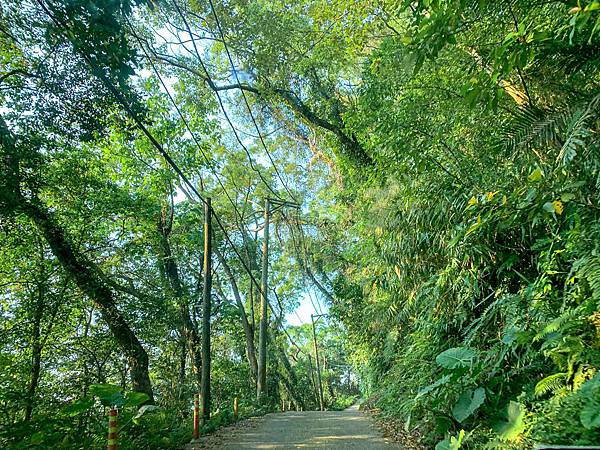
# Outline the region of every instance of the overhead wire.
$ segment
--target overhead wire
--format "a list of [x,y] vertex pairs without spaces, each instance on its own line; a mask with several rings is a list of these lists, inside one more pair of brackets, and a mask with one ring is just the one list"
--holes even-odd
[[[112,83],[96,66],[89,56],[83,52],[79,51],[78,53],[90,67],[93,73],[105,86],[123,107],[142,132],[159,151],[163,157],[172,168],[190,189],[206,204],[206,200],[201,196],[195,187],[177,165],[162,145],[156,139],[147,128],[121,92]],[[77,46],[73,40],[74,39],[68,26],[58,19],[47,7],[42,0],[35,0],[55,24],[64,30],[67,37],[77,51]]]
[[[147,128],[128,102],[123,95],[102,72],[96,66],[90,57],[83,52],[77,52],[90,67],[94,76],[98,77],[111,93],[123,107],[136,124],[142,131],[171,167],[202,203],[206,205],[207,201],[190,181],[168,153]],[[241,255],[230,238],[221,220],[212,207],[213,216],[224,235],[225,239],[232,249],[253,283],[262,295],[262,289]],[[77,47],[73,40],[74,38],[69,27],[57,18],[48,8],[42,0],[35,0],[56,25],[64,31],[67,37],[77,51]]]
[[[210,170],[214,175],[222,190],[234,209],[234,211],[241,219],[241,214],[238,210],[236,205],[217,172],[212,161],[208,157],[204,151],[196,136],[196,133],[192,131],[188,121],[183,114],[170,92],[158,70],[149,55],[139,35],[137,34],[130,21],[126,18],[132,33],[140,45],[155,75],[158,79],[169,99],[185,126],[206,162]],[[244,232],[240,229],[242,233]]]
[[[301,225],[299,212],[297,212],[296,222],[296,227],[300,233],[299,240],[302,247],[305,263],[308,269],[309,262],[308,257],[308,251],[306,247],[306,240],[303,227]],[[322,305],[319,299],[319,295],[314,295],[319,308],[320,314],[323,314],[322,309]],[[284,213],[284,217],[287,221],[287,217]],[[306,275],[303,270],[303,278]],[[292,225],[288,220],[288,224],[291,226]],[[312,277],[315,277],[314,273]]]
[[[301,267],[300,267],[305,286],[309,284],[306,278],[306,273],[309,264],[307,252],[304,232],[300,224],[299,210],[296,210],[297,218],[295,222],[295,227],[292,221],[285,213],[282,213],[284,219],[288,225],[294,248]],[[318,314],[323,314],[324,307],[319,299],[319,296],[315,294],[313,301],[312,290],[308,289],[307,293],[314,310]],[[301,235],[297,238],[300,243],[298,245],[294,231],[296,227]],[[302,250],[298,249],[301,245]]]
[[[35,0],[36,2],[57,26],[65,32],[67,38],[71,43],[79,55],[88,65],[93,73],[106,87],[134,121],[138,127],[154,146],[169,165],[204,205],[208,205],[207,201],[190,181],[161,144],[144,124],[136,112],[131,106],[124,96],[102,72],[94,63],[90,57],[84,52],[79,51],[71,31],[69,27],[54,15],[52,11],[44,4],[43,0]],[[244,270],[248,275],[252,284],[256,287],[261,295],[266,295],[259,284],[244,260],[231,240],[219,216],[211,206],[212,215],[223,233],[225,239],[232,249]],[[277,319],[276,323],[285,333],[292,344],[299,348],[287,331],[283,326],[283,308],[281,314],[278,315],[272,305],[267,301],[268,306]],[[279,303],[280,301],[275,291],[276,297]]]
[[294,315],[295,314],[297,319],[299,320],[300,324],[303,324],[304,321],[300,317],[297,311],[297,309],[295,309],[294,311]]
[[290,343],[298,349],[300,353],[305,353],[291,337],[289,333],[285,327],[283,327],[283,314],[284,312],[283,305],[275,289],[271,288],[272,293],[274,294],[278,304],[280,308],[280,314],[277,314],[270,302],[267,302],[268,306],[276,317],[276,323],[281,330],[286,334]]
[[241,88],[241,84],[238,73],[229,50],[222,27],[212,0],[209,0],[209,4],[214,18],[228,59],[238,86],[243,98],[244,102],[260,141],[276,173],[284,188],[293,200],[297,200],[292,193],[283,179],[281,174],[266,145],[262,134],[249,104],[245,91]]
[[313,299],[312,290],[309,288],[307,292],[313,309],[317,315],[319,315],[323,314],[320,303],[317,302],[318,306],[318,309],[315,305],[315,300]]
[[188,21],[176,0],[172,0],[172,3],[183,22],[186,28],[199,63],[206,77],[205,81],[214,93],[218,101],[220,108],[236,139],[239,144],[243,149],[247,156],[250,166],[257,174],[268,190],[277,198],[281,199],[278,193],[271,188],[270,184],[265,179],[260,171],[255,166],[251,155],[248,149],[239,136],[228,114],[223,101],[209,72],[201,56],[196,43],[196,37],[192,31]]
[[[307,280],[304,267],[307,263],[303,263],[299,262],[300,270],[302,274],[302,278],[305,288],[305,300],[307,297],[312,306],[313,310],[316,315],[323,315],[323,307],[316,294],[313,298],[313,292]],[[291,222],[283,210],[282,214],[288,226],[292,240],[293,245],[296,253],[298,261],[303,260],[303,258],[298,248],[293,228]],[[294,312],[301,323],[303,322],[295,310]],[[281,243],[281,237],[277,234],[277,235]],[[296,213],[299,214],[298,210],[296,208]],[[299,223],[299,218],[297,222]]]

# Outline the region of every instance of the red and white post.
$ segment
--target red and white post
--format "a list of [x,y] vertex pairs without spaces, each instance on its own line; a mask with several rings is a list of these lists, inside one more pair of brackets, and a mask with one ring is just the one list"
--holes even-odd
[[193,439],[199,439],[199,423],[200,419],[199,402],[199,395],[195,393],[194,400],[194,406],[193,427]]
[[112,407],[109,412],[108,430],[107,445],[107,450],[117,450],[118,428],[117,420],[118,412],[116,408]]

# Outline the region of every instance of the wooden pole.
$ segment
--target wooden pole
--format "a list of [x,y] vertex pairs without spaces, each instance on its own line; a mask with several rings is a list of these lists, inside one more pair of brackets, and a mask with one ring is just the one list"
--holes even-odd
[[199,394],[195,394],[194,397],[194,406],[193,427],[193,439],[196,440],[199,438],[199,415],[200,417],[199,410]]
[[269,228],[271,211],[270,210],[270,200],[267,198],[265,202],[263,240],[262,264],[261,285],[260,317],[259,330],[259,353],[257,383],[257,399],[260,403],[264,403],[266,392],[266,369],[267,347],[267,325],[268,317],[267,312],[268,299],[267,295],[268,283],[268,260]]
[[202,424],[206,423],[210,418],[211,399],[210,390],[211,344],[210,330],[211,308],[212,268],[212,227],[211,218],[212,212],[211,203],[211,199],[207,198],[205,204],[204,239],[204,271],[202,332],[202,359],[201,382],[202,416]]
[[319,398],[317,385],[314,374],[315,370],[313,368],[312,360],[312,356],[309,354],[307,354],[308,363],[308,367],[310,376],[310,381],[309,379],[312,388],[314,389],[314,393],[317,404],[319,402]]
[[312,328],[314,347],[315,359],[317,372],[318,386],[320,410],[324,412],[324,403],[322,383],[320,365],[317,342],[315,322],[314,318],[315,316],[311,314]]
[[237,421],[239,417],[239,410],[238,397],[235,397],[233,403],[233,415],[234,421]]
[[107,450],[117,450],[118,442],[118,426],[117,422],[118,412],[116,408],[112,407],[109,412],[108,430],[107,443]]

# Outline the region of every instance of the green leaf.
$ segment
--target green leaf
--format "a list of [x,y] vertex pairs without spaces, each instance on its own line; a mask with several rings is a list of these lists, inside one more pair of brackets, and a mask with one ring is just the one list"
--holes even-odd
[[34,433],[29,440],[29,444],[38,445],[42,444],[46,438],[46,434],[41,431],[37,431],[39,432]]
[[542,179],[543,175],[543,174],[542,170],[538,168],[532,172],[531,173],[528,177],[528,180],[532,182],[536,182]]
[[449,349],[439,354],[436,358],[438,365],[451,370],[459,368],[466,368],[471,367],[477,356],[475,351],[469,348],[463,347],[458,347]]
[[440,442],[436,445],[435,450],[459,450],[462,444],[464,437],[465,431],[462,429],[457,437],[452,436],[447,438]]
[[474,390],[469,390],[461,394],[457,403],[452,410],[453,416],[461,423],[469,417],[484,403],[486,396],[484,388],[480,387]]
[[548,212],[551,213],[555,213],[555,209],[553,204],[551,203],[553,202],[547,202],[543,205],[543,209]]
[[472,196],[470,200],[469,200],[465,209],[468,209],[473,206],[478,204],[479,202],[478,198],[476,196]]
[[591,400],[586,406],[584,406],[580,413],[580,419],[583,426],[587,429],[591,429],[600,427],[600,404]]
[[504,440],[513,440],[519,436],[524,430],[525,426],[524,422],[525,410],[521,404],[517,402],[511,401],[508,406],[508,421],[499,423],[496,428],[499,437]]
[[469,236],[472,233],[478,229],[481,225],[481,217],[480,214],[477,218],[477,219],[474,224],[472,224],[466,232],[465,235],[465,237]]
[[139,424],[139,419],[144,415],[147,413],[153,412],[162,409],[158,406],[152,405],[144,405],[138,410],[136,414],[132,419],[132,420],[135,424]]
[[556,394],[560,389],[565,388],[568,377],[568,373],[564,372],[565,373],[557,373],[544,378],[537,383],[534,391],[536,396],[542,396],[550,392]]
[[78,399],[73,402],[69,405],[63,408],[62,412],[71,417],[76,416],[90,409],[94,405],[95,401],[91,398],[85,397]]
[[94,384],[90,386],[90,392],[99,399],[101,403],[105,406],[121,406],[126,402],[122,394],[122,390],[120,386],[109,384]]
[[149,400],[149,396],[147,394],[140,392],[129,392],[125,395],[125,399],[124,406],[138,406]]
[[435,450],[452,450],[451,444],[450,442],[450,438],[446,438],[435,446]]
[[563,193],[561,196],[561,201],[565,203],[575,199],[575,195],[571,193]]
[[451,377],[450,375],[446,375],[441,378],[437,380],[433,383],[419,390],[418,395],[414,398],[416,399],[424,395],[445,384],[450,381]]

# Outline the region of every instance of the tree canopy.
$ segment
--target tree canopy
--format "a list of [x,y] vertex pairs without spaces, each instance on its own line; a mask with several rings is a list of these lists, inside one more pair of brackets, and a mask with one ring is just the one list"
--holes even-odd
[[[191,438],[193,397],[207,388],[204,433],[233,421],[233,398],[239,398],[242,417],[280,409],[344,408],[361,396],[408,442],[426,449],[530,449],[537,443],[600,445],[600,374],[600,203],[600,3],[596,0],[377,0],[269,0],[0,0],[0,435],[0,445],[11,448],[103,448],[107,407],[118,407],[123,420],[121,448],[180,448]],[[203,226],[209,197],[213,233]]]

